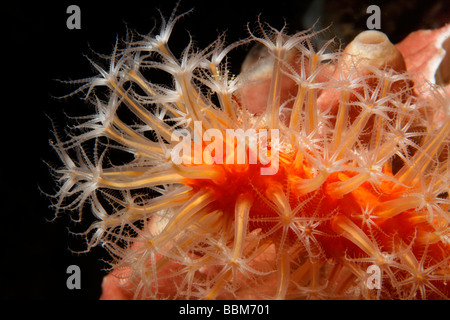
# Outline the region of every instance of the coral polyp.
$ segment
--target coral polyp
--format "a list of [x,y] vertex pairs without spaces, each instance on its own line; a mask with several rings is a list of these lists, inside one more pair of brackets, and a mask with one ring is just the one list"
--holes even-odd
[[[60,186],[53,204],[58,214],[67,210],[90,211],[96,220],[86,229],[87,249],[100,245],[111,254],[111,272],[103,282],[103,298],[180,299],[448,299],[450,295],[449,187],[450,99],[445,91],[434,85],[417,86],[406,71],[401,55],[382,33],[374,31],[361,35],[345,51],[329,52],[330,40],[320,49],[312,44],[317,32],[305,31],[291,35],[263,24],[246,39],[227,46],[222,37],[201,51],[190,42],[179,57],[173,54],[168,43],[173,28],[180,16],[162,22],[159,34],[146,36],[115,49],[106,68],[92,62],[99,75],[77,82],[95,107],[95,114],[78,119],[66,140],[55,134],[53,144],[64,165],[53,170]],[[231,75],[226,56],[239,45],[257,42],[257,58],[246,60],[241,75]],[[158,83],[152,76],[163,73],[171,79],[168,83]]]

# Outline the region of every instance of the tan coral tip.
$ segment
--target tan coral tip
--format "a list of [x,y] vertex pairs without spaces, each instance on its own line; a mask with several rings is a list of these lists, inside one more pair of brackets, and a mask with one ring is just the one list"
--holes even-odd
[[370,30],[362,32],[354,38],[354,40],[345,48],[344,52],[348,54],[344,57],[344,61],[347,63],[347,66],[356,65],[360,70],[364,70],[366,67],[371,66],[381,69],[388,67],[392,68],[398,72],[402,72],[406,70],[405,60],[399,50],[393,45],[385,34],[379,31]]

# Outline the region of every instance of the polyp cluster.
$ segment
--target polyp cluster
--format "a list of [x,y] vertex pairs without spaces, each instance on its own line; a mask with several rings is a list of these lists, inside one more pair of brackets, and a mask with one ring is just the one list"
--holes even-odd
[[[438,299],[450,297],[449,187],[450,101],[447,93],[438,86],[428,84],[419,86],[406,71],[402,55],[381,32],[369,31],[359,35],[343,52],[329,53],[330,41],[317,50],[312,44],[313,32],[300,32],[293,35],[262,25],[246,39],[226,46],[222,37],[201,51],[190,43],[178,58],[171,51],[167,42],[178,17],[163,21],[159,34],[146,36],[113,52],[107,69],[92,61],[99,74],[82,82],[81,87],[95,107],[94,114],[81,118],[70,130],[68,139],[62,139],[56,133],[53,144],[64,165],[53,170],[60,187],[53,204],[58,213],[68,210],[90,211],[96,220],[86,231],[88,249],[101,244],[111,254],[112,271],[103,282],[103,298],[236,299],[295,299],[314,298],[337,299]],[[256,42],[259,49],[244,62],[241,75],[230,75],[226,58],[230,50],[247,42]],[[183,129],[190,140],[183,157],[200,151],[201,161],[173,161],[173,148],[181,146],[172,133]],[[256,153],[250,142],[263,130],[276,130],[277,140],[267,136],[264,154]],[[380,288],[370,286],[367,281],[374,266],[380,273]],[[270,165],[264,157],[277,156],[278,168],[270,174],[260,174]],[[224,139],[227,129],[247,131],[243,139]],[[227,153],[217,153],[219,147],[244,156],[243,161],[225,159]],[[171,83],[158,83],[151,78],[162,71],[171,77]],[[194,139],[196,129],[217,134],[202,139]]]

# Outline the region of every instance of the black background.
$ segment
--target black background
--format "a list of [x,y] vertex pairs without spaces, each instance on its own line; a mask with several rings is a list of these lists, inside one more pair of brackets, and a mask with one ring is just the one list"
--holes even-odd
[[[52,137],[50,116],[62,131],[67,122],[64,112],[70,115],[89,114],[92,110],[79,96],[64,100],[52,98],[72,92],[76,87],[54,81],[84,78],[95,74],[84,55],[94,56],[90,50],[109,55],[117,38],[126,37],[126,27],[143,34],[148,33],[156,22],[160,21],[159,8],[165,17],[169,17],[177,2],[172,0],[120,1],[70,1],[19,3],[8,4],[3,14],[2,50],[7,56],[2,58],[1,123],[2,152],[0,214],[2,299],[99,299],[104,265],[100,260],[103,256],[103,249],[96,249],[88,254],[74,254],[70,249],[78,249],[81,240],[71,235],[67,229],[80,230],[66,215],[51,223],[45,220],[53,217],[49,199],[38,190],[54,193],[55,187],[45,161],[57,165],[59,161],[47,142]],[[179,14],[195,7],[193,12],[181,20],[175,27],[173,45],[181,49],[188,42],[188,32],[201,48],[214,41],[218,34],[226,31],[228,43],[247,36],[246,25],[248,21],[254,27],[259,13],[262,20],[280,29],[286,21],[291,32],[305,28],[307,24],[303,18],[311,1],[181,1],[178,10]],[[382,31],[386,32],[395,44],[410,32],[423,27],[438,27],[443,19],[448,19],[448,1],[411,1],[398,1],[397,7],[387,6],[386,2],[379,2],[382,13]],[[330,38],[336,32],[344,44],[349,34],[339,34],[340,27],[349,25],[354,35],[365,28],[367,5],[376,2],[340,1],[344,13],[331,29]],[[66,26],[66,7],[75,3],[81,8],[81,30],[69,30]],[[66,286],[66,269],[73,263],[81,268],[81,290],[68,290]],[[321,13],[327,16],[336,8],[336,1],[324,1]],[[244,54],[239,52],[233,59],[233,72],[237,73]],[[328,18],[320,21],[325,27],[329,24]],[[442,10],[430,12],[436,6]]]

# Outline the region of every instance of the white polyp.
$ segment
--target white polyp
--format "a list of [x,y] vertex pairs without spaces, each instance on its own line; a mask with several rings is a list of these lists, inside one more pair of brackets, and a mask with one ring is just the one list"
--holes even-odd
[[354,39],[345,49],[345,53],[349,54],[343,58],[345,59],[348,67],[355,65],[360,68],[364,68],[370,66],[382,69],[386,67],[390,67],[399,72],[404,71],[406,68],[403,57],[399,50],[393,45],[385,34],[381,32],[373,30],[362,32],[354,38]]

